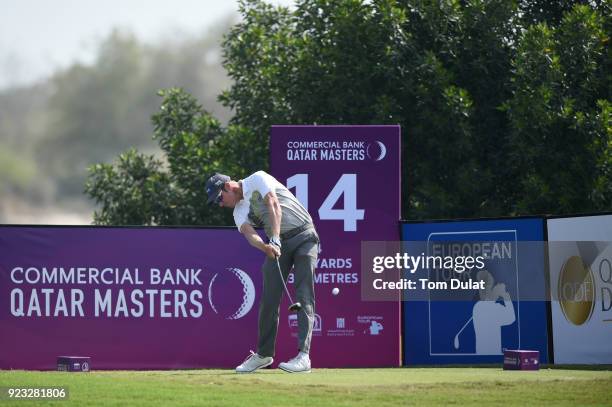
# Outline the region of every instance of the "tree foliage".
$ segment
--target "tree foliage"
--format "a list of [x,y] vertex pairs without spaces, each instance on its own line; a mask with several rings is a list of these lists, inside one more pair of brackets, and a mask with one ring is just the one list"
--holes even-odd
[[[161,109],[154,117],[155,135],[169,162],[164,170],[177,205],[174,219],[148,216],[142,224],[214,224],[224,221],[206,207],[202,188],[207,176],[217,170],[238,178],[258,169],[267,169],[269,131],[272,124],[401,124],[403,153],[402,171],[403,217],[408,219],[493,216],[609,210],[612,206],[612,143],[610,87],[610,34],[611,10],[608,2],[531,2],[500,0],[403,0],[299,0],[294,10],[272,6],[260,0],[243,0],[239,8],[243,19],[230,30],[223,43],[224,66],[233,83],[219,99],[235,113],[225,128],[181,89],[165,91]],[[120,194],[109,187],[105,197],[91,195],[102,205],[102,212],[113,211]],[[88,192],[95,188],[98,169],[92,168]]]
[[509,147],[516,172],[515,199],[516,210],[521,213],[566,213],[612,209],[612,182],[610,171],[612,156],[612,133],[610,109],[610,76],[609,31],[604,30],[604,17],[582,4],[564,15],[558,27],[552,28],[543,22],[531,27],[525,32],[514,62],[516,72],[512,85],[513,94],[505,106],[510,124]]
[[[206,179],[202,174],[211,173],[215,170],[231,170],[235,167],[225,167],[210,154],[212,150],[218,151],[229,137],[229,131],[222,128],[219,122],[202,109],[194,97],[178,88],[158,92],[164,99],[159,111],[152,118],[155,130],[154,136],[167,158],[166,163],[132,149],[120,155],[116,164],[97,164],[89,168],[90,174],[85,187],[86,193],[102,206],[94,215],[94,223],[116,225],[179,225],[200,224],[204,218],[211,223],[227,223],[227,218],[219,211],[213,211],[205,205],[206,199],[204,188]],[[230,157],[222,157],[219,153],[216,158],[228,162]]]

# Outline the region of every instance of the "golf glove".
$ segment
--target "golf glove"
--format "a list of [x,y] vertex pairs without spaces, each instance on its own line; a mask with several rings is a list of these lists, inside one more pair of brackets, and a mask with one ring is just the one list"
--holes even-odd
[[278,236],[273,236],[273,237],[269,239],[269,244],[277,246],[279,249],[279,251],[282,247],[280,239]]

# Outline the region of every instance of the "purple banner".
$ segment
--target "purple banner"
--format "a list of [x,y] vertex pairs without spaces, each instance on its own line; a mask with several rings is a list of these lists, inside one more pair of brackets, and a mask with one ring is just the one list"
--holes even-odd
[[[272,175],[291,189],[310,212],[321,238],[321,250],[315,280],[317,320],[312,342],[311,357],[314,367],[353,367],[398,366],[400,362],[400,310],[399,293],[397,302],[367,302],[361,300],[361,241],[399,241],[400,196],[400,126],[273,126],[271,134],[270,161]],[[297,321],[282,306],[277,344],[278,354],[294,353],[296,348]],[[335,287],[340,290],[334,295]]]
[[92,369],[161,369],[215,367],[233,368],[241,362],[257,341],[257,309],[261,286],[260,270],[262,258],[234,228],[222,229],[51,227],[30,227],[2,226],[0,233],[0,369],[55,369],[57,356],[70,355],[91,357]]

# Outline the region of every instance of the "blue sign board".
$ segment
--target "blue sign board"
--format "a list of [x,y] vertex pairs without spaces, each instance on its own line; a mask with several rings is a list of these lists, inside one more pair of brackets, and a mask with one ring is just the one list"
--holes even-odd
[[[543,218],[520,218],[518,219],[439,222],[421,223],[403,223],[401,228],[404,251],[410,251],[411,242],[416,242],[428,251],[427,255],[482,255],[486,260],[484,269],[464,271],[461,277],[487,281],[488,290],[468,289],[442,291],[428,290],[427,295],[416,300],[403,301],[404,344],[404,364],[447,364],[502,363],[504,349],[539,350],[541,363],[547,363],[547,325]],[[429,280],[441,280],[440,270],[427,270]]]

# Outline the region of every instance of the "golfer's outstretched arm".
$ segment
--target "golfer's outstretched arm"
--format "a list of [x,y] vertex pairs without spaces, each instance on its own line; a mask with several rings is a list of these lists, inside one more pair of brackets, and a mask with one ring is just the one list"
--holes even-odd
[[264,202],[268,210],[271,228],[272,236],[279,237],[280,235],[280,227],[282,216],[282,212],[280,204],[275,192],[272,190],[267,193],[264,199]]
[[280,255],[280,251],[275,247],[264,242],[259,235],[249,223],[245,223],[240,226],[240,231],[245,237],[250,244],[265,253],[269,257],[273,258]]

